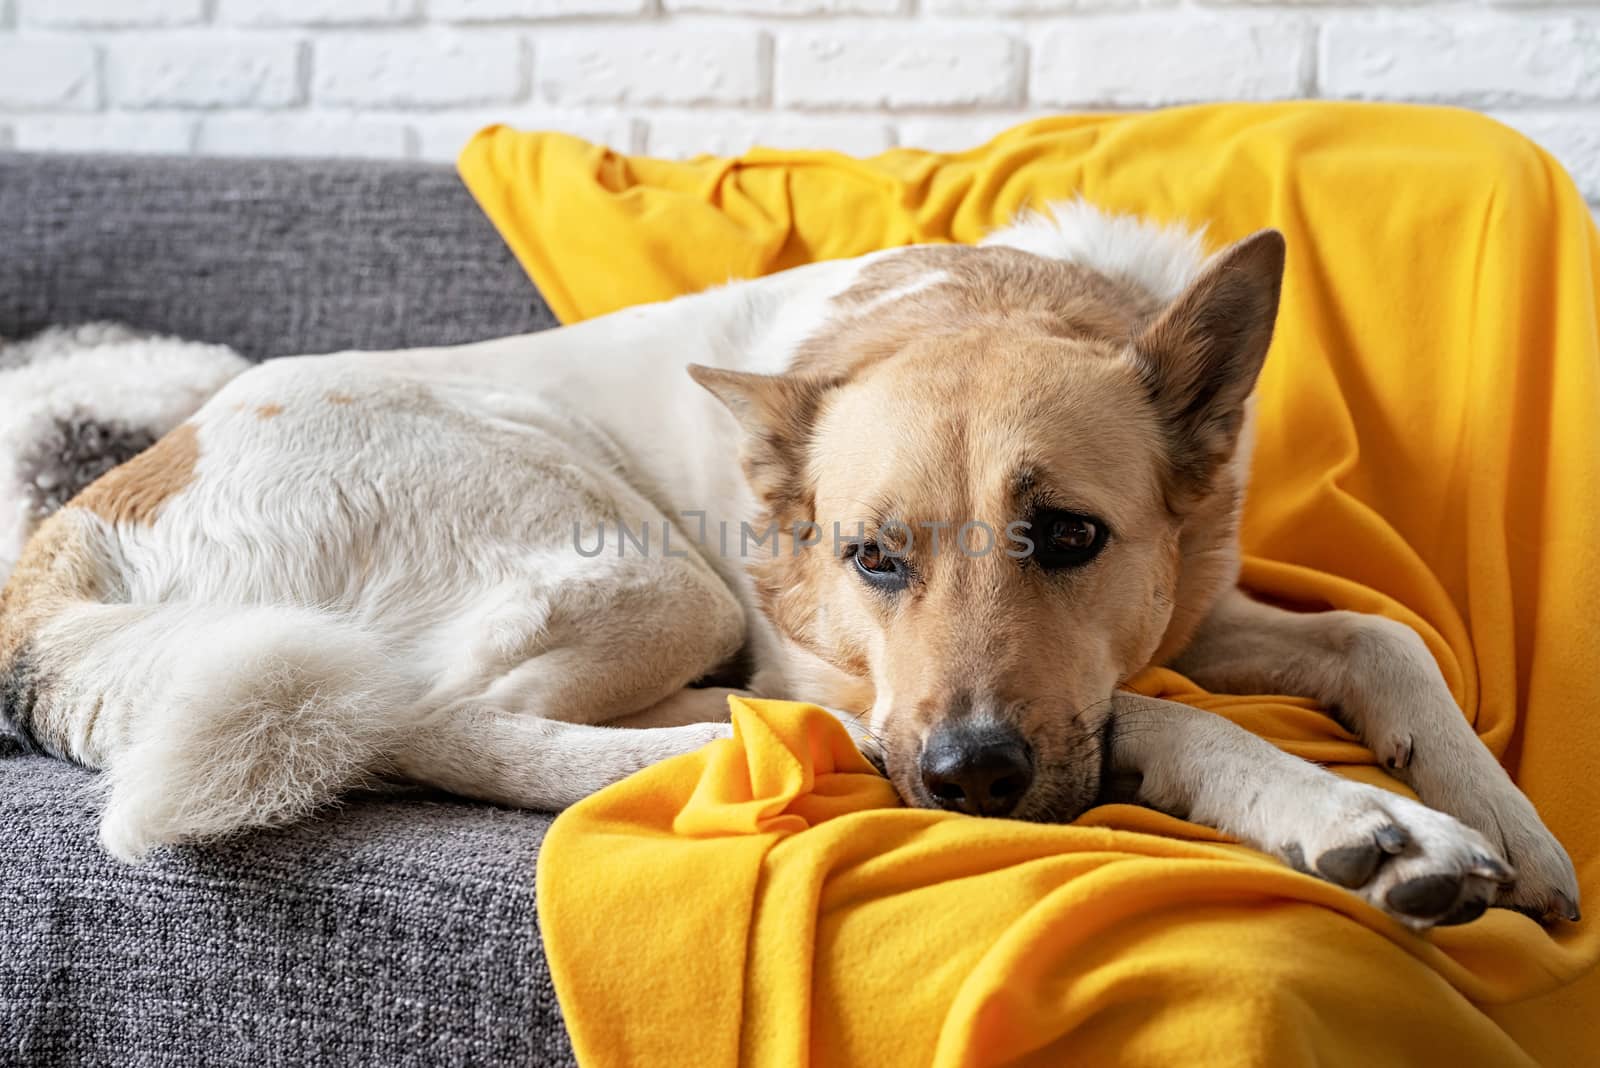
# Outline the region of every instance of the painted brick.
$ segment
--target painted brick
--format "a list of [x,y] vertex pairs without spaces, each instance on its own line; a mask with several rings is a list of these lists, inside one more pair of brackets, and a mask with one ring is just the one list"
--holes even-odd
[[748,30],[693,30],[657,29],[546,34],[537,36],[537,82],[543,99],[561,104],[750,104],[759,102],[765,94],[762,34]]
[[1176,4],[1177,0],[923,0],[925,8],[933,13],[966,16],[1021,15],[1044,14],[1065,14],[1088,11],[1141,9],[1155,6]]
[[429,17],[447,21],[513,21],[571,17],[629,16],[647,11],[650,0],[429,0]]
[[[1350,8],[1393,9],[1402,10],[1419,6],[1439,3],[1440,0],[1360,0],[1271,0],[1192,0],[1196,5],[1221,9],[1223,13],[1237,14],[1244,9],[1266,7],[1278,7],[1299,8],[1314,11],[1318,9],[1334,7]],[[1457,12],[1451,12],[1440,17],[1454,17]]]
[[410,135],[404,123],[392,117],[350,116],[319,114],[280,113],[276,114],[214,114],[201,118],[198,136],[198,149],[202,154],[240,156],[264,155],[292,157],[399,157],[411,155]]
[[1561,100],[1593,92],[1600,65],[1593,29],[1573,19],[1534,17],[1506,18],[1461,16],[1452,18],[1358,19],[1331,21],[1322,31],[1319,77],[1324,94],[1335,97],[1410,100],[1478,104]]
[[899,121],[897,143],[904,147],[919,148],[942,152],[958,152],[984,144],[998,134],[1037,115],[1024,112],[972,116],[938,116],[906,118]]
[[526,94],[527,60],[525,44],[518,34],[485,30],[479,33],[355,34],[324,38],[315,43],[312,94],[315,103],[362,107],[393,108],[473,105],[515,101]]
[[950,151],[971,147],[1028,116],[1082,106],[1139,108],[1218,98],[1266,99],[1307,95],[1442,102],[1486,109],[1541,142],[1565,163],[1589,198],[1600,194],[1600,0],[1001,0],[0,0],[0,143],[43,149],[178,152],[187,147],[229,152],[454,156],[473,131],[494,121],[565,130],[595,141],[666,155],[740,151],[754,144],[836,148],[862,156],[898,144]]
[[109,152],[143,154],[186,154],[192,151],[195,119],[190,115],[138,114],[111,114],[30,116],[17,119],[14,142],[18,148],[32,151]]
[[3,34],[0,38],[0,110],[91,110],[99,104],[96,48],[85,41],[61,38],[34,39]]
[[107,45],[106,74],[109,100],[116,105],[133,108],[162,107],[240,107],[281,108],[301,101],[302,43],[295,39],[268,35],[221,35],[214,33],[187,33],[167,36],[131,35],[112,37]]
[[1013,104],[1019,102],[1023,80],[1023,51],[1019,42],[1000,32],[929,30],[920,28],[897,31],[798,31],[780,35],[776,52],[776,96],[780,105],[807,107],[945,107]]
[[418,16],[419,0],[219,0],[217,14],[219,21],[251,26],[382,24],[404,22]]
[[801,16],[837,14],[897,15],[905,11],[908,0],[663,0],[666,11],[746,15]]
[[830,149],[861,158],[882,152],[894,146],[893,134],[887,121],[849,117],[813,117],[772,114],[746,117],[719,117],[715,123],[708,123],[703,116],[652,117],[648,123],[644,151],[653,156],[665,158],[684,158],[703,153],[726,155],[738,154],[756,146],[789,149]]
[[635,145],[635,123],[627,117],[551,112],[540,109],[498,109],[466,112],[442,112],[431,115],[413,117],[410,124],[414,132],[420,157],[428,160],[453,161],[474,134],[484,127],[498,123],[525,130],[551,130],[569,134],[625,152],[631,152]]
[[20,0],[20,12],[22,24],[57,27],[92,27],[175,26],[199,23],[205,18],[205,0]]
[[1149,106],[1217,99],[1256,100],[1290,98],[1302,94],[1310,40],[1309,27],[1296,17],[1259,16],[1224,18],[1206,15],[1139,15],[1065,22],[1046,31],[1034,49],[1031,98],[1034,104],[1069,106]]

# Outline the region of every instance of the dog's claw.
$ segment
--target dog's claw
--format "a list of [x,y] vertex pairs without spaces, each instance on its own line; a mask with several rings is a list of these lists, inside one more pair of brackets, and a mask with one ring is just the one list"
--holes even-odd
[[1480,877],[1494,880],[1503,888],[1511,886],[1516,880],[1516,872],[1497,858],[1483,854],[1478,854],[1475,858],[1471,873]]
[[1398,855],[1406,848],[1410,841],[1409,837],[1403,829],[1397,825],[1391,824],[1378,829],[1375,836],[1378,847],[1385,853],[1391,855]]
[[1581,918],[1581,913],[1578,904],[1564,893],[1557,891],[1555,895],[1556,906],[1554,910],[1558,916],[1570,922],[1577,923]]
[[1399,770],[1408,766],[1412,757],[1412,742],[1410,737],[1395,739],[1383,761],[1386,767],[1391,770]]

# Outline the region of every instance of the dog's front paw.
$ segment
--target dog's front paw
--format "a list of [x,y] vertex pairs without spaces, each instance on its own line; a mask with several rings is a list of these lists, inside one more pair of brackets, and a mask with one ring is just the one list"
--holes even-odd
[[1536,810],[1485,749],[1470,749],[1464,754],[1418,752],[1403,776],[1424,801],[1457,817],[1460,821],[1479,830],[1517,871],[1516,887],[1496,900],[1495,905],[1519,910],[1544,923],[1579,920],[1579,890],[1575,869],[1566,851],[1541,820]]
[[1339,780],[1328,784],[1328,795],[1303,809],[1305,828],[1296,839],[1283,843],[1277,853],[1292,866],[1348,889],[1414,930],[1471,922],[1515,884],[1516,874],[1484,836],[1449,816],[1409,800],[1363,784]]
[[1486,837],[1500,845],[1501,854],[1517,871],[1516,887],[1498,897],[1495,905],[1520,911],[1543,923],[1552,923],[1562,919],[1573,923],[1580,919],[1578,882],[1575,869],[1566,851],[1538,817],[1532,805],[1518,792],[1512,791],[1484,799],[1481,803],[1488,811],[1480,816],[1476,810],[1461,813],[1463,821],[1486,829]]

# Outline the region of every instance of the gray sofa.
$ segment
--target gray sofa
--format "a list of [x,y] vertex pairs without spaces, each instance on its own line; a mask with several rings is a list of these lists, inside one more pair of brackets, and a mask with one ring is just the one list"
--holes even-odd
[[[0,737],[0,1065],[565,1065],[573,1060],[538,938],[533,885],[535,859],[550,818],[413,791],[360,796],[316,821],[211,847],[167,851],[138,869],[112,863],[95,846],[94,776],[74,766],[23,753]],[[382,349],[469,341],[553,326],[546,306],[449,168],[412,164],[169,160],[0,154],[0,336],[18,337],[52,324],[108,319],[189,338],[227,343],[254,359],[351,348]]]

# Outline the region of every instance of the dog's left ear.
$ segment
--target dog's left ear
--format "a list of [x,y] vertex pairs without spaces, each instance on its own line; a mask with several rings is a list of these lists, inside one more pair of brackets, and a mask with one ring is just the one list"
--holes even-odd
[[1234,453],[1247,402],[1269,348],[1279,302],[1286,250],[1284,237],[1276,230],[1262,230],[1215,255],[1199,277],[1135,342],[1141,375],[1167,427],[1175,475],[1186,491],[1203,493],[1216,467]]
[[694,380],[724,404],[745,432],[742,460],[745,476],[759,500],[780,516],[790,507],[799,507],[809,515],[810,490],[805,470],[808,445],[824,395],[838,383],[810,374],[763,375],[690,364],[687,371]]

